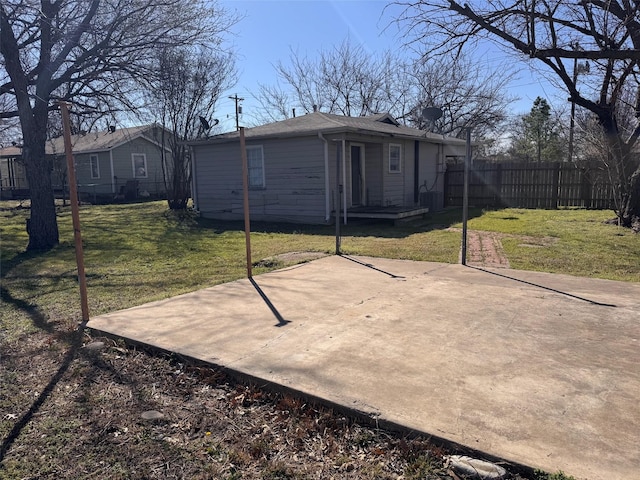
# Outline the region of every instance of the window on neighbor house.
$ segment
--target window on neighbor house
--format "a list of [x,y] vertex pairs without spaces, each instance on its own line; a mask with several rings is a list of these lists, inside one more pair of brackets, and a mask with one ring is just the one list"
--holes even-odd
[[96,155],[90,155],[90,163],[91,177],[92,179],[96,179],[100,178],[100,174],[98,156]]
[[250,146],[246,148],[247,154],[248,176],[248,183],[250,188],[264,188],[265,184],[264,165],[263,150],[262,146]]
[[132,161],[134,178],[147,178],[148,175],[147,172],[146,154],[137,154],[133,153],[132,156]]
[[401,145],[397,144],[389,144],[389,173],[401,173]]

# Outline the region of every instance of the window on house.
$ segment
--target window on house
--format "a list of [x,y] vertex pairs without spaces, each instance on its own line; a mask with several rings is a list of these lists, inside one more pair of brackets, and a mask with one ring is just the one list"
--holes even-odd
[[133,172],[134,178],[147,178],[148,175],[147,172],[146,154],[132,154],[132,158]]
[[99,164],[98,157],[97,155],[90,155],[90,163],[91,177],[92,179],[96,179],[100,178]]
[[246,148],[247,153],[248,175],[249,188],[264,188],[265,184],[264,165],[263,150],[262,146],[250,146]]
[[397,144],[389,144],[389,173],[397,173],[401,172],[401,145]]

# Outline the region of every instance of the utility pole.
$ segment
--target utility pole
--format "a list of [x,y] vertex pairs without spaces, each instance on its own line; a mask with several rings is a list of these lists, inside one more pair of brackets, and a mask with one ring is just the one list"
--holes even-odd
[[244,100],[244,98],[240,98],[236,93],[234,96],[229,96],[228,98],[235,101],[235,110],[236,130],[238,131],[240,130],[239,123],[239,115],[242,111],[241,109],[242,107],[238,103]]

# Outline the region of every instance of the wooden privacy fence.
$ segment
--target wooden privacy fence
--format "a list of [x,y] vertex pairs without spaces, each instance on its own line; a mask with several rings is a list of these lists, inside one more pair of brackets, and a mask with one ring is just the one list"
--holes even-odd
[[[600,165],[583,166],[579,168],[573,164],[556,162],[538,164],[516,163],[474,163],[471,168],[469,182],[469,206],[500,208],[508,207],[552,209],[560,207],[580,207],[594,209],[609,209],[613,207],[613,191],[607,171]],[[448,165],[445,174],[445,206],[463,206],[464,164]]]

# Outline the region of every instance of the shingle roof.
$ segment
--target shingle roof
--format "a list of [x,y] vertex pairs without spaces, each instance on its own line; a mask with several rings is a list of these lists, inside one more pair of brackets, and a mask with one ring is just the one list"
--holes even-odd
[[[307,135],[315,135],[319,132],[326,134],[335,134],[345,132],[417,139],[427,139],[437,143],[465,143],[461,140],[443,136],[400,125],[388,114],[380,114],[364,117],[349,117],[319,112],[315,112],[301,116],[259,126],[245,129],[245,138],[252,139],[275,137],[289,137]],[[191,142],[192,144],[213,143],[228,141],[239,137],[239,132],[230,132],[224,134],[213,136],[205,140]]]
[[[79,153],[87,153],[92,152],[107,151],[142,136],[152,141],[154,140],[150,131],[156,125],[152,124],[127,128],[118,128],[114,131],[91,132],[81,135],[71,135],[71,141],[74,154]],[[47,153],[53,154],[64,153],[64,137],[58,137],[46,142],[46,147]]]
[[[72,135],[71,138],[73,153],[90,153],[94,152],[107,151],[140,137],[143,137],[151,141],[155,141],[151,130],[155,127],[161,128],[156,124],[126,128],[119,128],[114,131],[91,132],[84,134]],[[63,137],[58,137],[47,141],[45,146],[47,154],[64,154],[65,150]],[[0,148],[0,157],[8,157],[21,156],[22,152],[20,147],[13,147]]]

